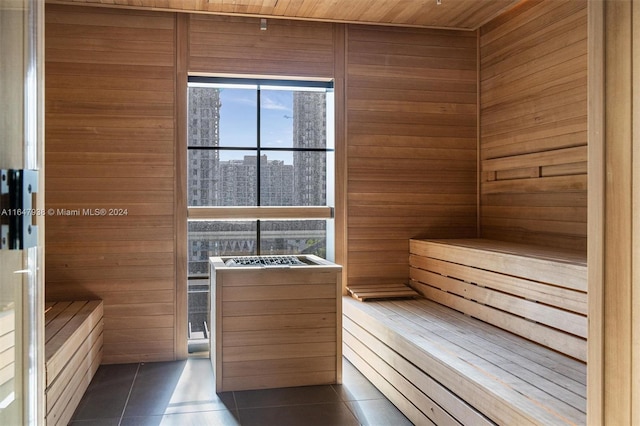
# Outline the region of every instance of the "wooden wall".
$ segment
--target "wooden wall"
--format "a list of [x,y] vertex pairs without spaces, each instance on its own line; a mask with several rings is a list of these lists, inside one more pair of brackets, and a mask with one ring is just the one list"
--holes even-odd
[[590,32],[590,65],[595,72],[590,74],[590,185],[589,261],[591,302],[589,342],[595,342],[592,348],[588,365],[588,423],[595,425],[640,425],[640,284],[640,138],[640,15],[640,4],[636,1],[618,1],[614,2],[594,2],[589,4]]
[[[258,19],[191,16],[126,10],[48,5],[46,16],[46,114],[47,208],[79,211],[78,215],[54,214],[47,219],[46,296],[48,300],[99,298],[104,300],[105,334],[104,363],[169,360],[183,356],[181,331],[187,319],[180,320],[180,292],[186,293],[186,277],[177,277],[176,270],[184,245],[179,232],[187,213],[180,210],[183,194],[176,190],[176,181],[185,170],[181,143],[185,143],[178,121],[180,102],[186,100],[175,89],[181,75],[178,69],[198,72],[333,78],[335,25],[306,22],[269,21],[269,32],[260,32]],[[128,209],[125,216],[87,216],[82,209]]]
[[[61,211],[47,217],[46,250],[46,296],[48,300],[99,298],[104,300],[104,363],[165,360],[174,358],[175,285],[174,180],[175,16],[171,14],[48,5],[46,14],[46,208],[80,210],[77,215],[64,215]],[[107,216],[88,216],[81,209],[107,209]],[[126,215],[109,215],[109,209],[126,209]]]
[[332,24],[305,21],[267,20],[267,31],[260,31],[260,20],[255,18],[227,17],[190,14],[189,27],[189,47],[188,72],[195,73],[238,74],[334,78],[334,28]]
[[481,228],[483,237],[548,245],[586,251],[587,227],[587,0],[565,0],[551,1],[533,0],[524,3],[481,28],[480,46],[481,164]]
[[351,25],[347,32],[347,113],[348,211],[348,284],[372,284],[407,282],[409,238],[439,238],[472,237],[476,236],[477,104],[477,38],[475,32],[464,32],[355,26]]
[[[193,15],[190,21],[189,72],[274,75],[341,78],[340,62],[345,61],[346,114],[338,113],[338,120],[346,120],[345,148],[339,128],[337,146],[338,161],[346,159],[347,188],[345,194],[338,190],[337,199],[346,198],[347,225],[345,230],[348,235],[346,255],[337,260],[347,262],[348,283],[367,283],[406,282],[408,278],[408,238],[476,235],[476,33],[433,30],[413,30],[351,25],[346,27],[346,46],[341,45],[340,30],[344,26],[321,23],[268,20],[268,31],[260,31],[257,19]],[[337,226],[339,241],[342,237],[341,226]]]
[[268,31],[260,31],[258,18],[186,15],[49,5],[46,16],[47,124],[47,208],[60,209],[127,208],[127,216],[52,215],[47,221],[47,296],[48,300],[100,298],[105,302],[105,363],[173,359],[181,355],[181,294],[187,290],[178,265],[185,249],[181,237],[186,219],[181,191],[184,169],[185,130],[180,124],[180,109],[186,98],[174,88],[183,86],[187,72],[335,78],[336,84],[338,135],[338,256],[346,264],[350,282],[405,282],[408,278],[408,242],[409,238],[474,236],[476,231],[476,80],[477,34],[465,32],[370,27],[298,21],[268,20]]

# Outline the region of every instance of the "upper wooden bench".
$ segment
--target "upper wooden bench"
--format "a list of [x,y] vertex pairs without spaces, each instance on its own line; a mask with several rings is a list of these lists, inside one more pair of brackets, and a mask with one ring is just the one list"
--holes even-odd
[[564,251],[484,239],[457,239],[453,240],[410,240],[410,271],[411,285],[427,298],[494,325],[585,362],[587,355],[587,273],[586,256]]
[[586,257],[572,253],[488,240],[411,240],[410,282],[426,299],[396,301],[358,302],[350,298],[344,298],[344,354],[416,424],[469,424],[566,425],[586,423],[586,332],[587,326]]
[[99,300],[85,301],[49,302],[45,303],[45,360],[46,382],[45,396],[47,425],[67,425],[101,362],[103,341],[103,302]]

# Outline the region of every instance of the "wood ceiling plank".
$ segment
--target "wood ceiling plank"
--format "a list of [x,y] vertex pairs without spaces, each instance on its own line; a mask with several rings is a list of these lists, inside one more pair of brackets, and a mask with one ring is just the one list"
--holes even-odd
[[208,13],[264,17],[275,17],[292,19],[418,27],[445,28],[473,30],[525,0],[485,0],[481,2],[474,0],[441,0],[440,4],[435,0],[416,0],[409,2],[405,0],[352,0],[348,2],[340,2],[336,0],[179,0],[89,0],[47,0],[47,3],[115,7]]

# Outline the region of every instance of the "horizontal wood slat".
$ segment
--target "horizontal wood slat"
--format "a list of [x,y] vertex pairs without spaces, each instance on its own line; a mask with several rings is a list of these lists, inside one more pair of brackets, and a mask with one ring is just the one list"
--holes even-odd
[[241,267],[226,267],[224,258],[217,257],[211,258],[211,327],[212,337],[211,360],[216,377],[216,392],[333,383],[341,382],[341,298],[342,290],[340,266],[332,264],[315,256],[307,256],[315,265],[285,268]]
[[67,425],[101,362],[103,351],[103,303],[99,299],[89,301],[65,302],[48,302],[45,314],[45,404],[47,425]]
[[[586,371],[585,364],[428,300],[400,301],[383,301],[364,303],[344,298],[345,355],[390,398],[399,402],[398,406],[415,424],[568,424],[584,424],[586,419]],[[434,402],[446,411],[447,417],[437,408],[429,409]]]
[[557,250],[546,251],[542,248],[487,240],[411,240],[411,285],[427,298],[586,362],[587,312],[587,275],[586,258]]
[[482,239],[448,239],[446,240],[432,240],[428,241],[412,240],[410,244],[411,253],[420,256],[426,256],[505,274],[522,277],[584,292],[587,292],[587,276],[586,257],[580,253],[550,248]]
[[[347,318],[345,318],[345,356],[360,371],[391,401],[415,424],[439,425],[444,424],[460,425],[465,424],[491,424],[487,419],[434,380],[423,374],[402,356],[390,349],[383,343],[369,335]],[[428,396],[420,389],[429,389]]]
[[521,297],[525,300],[534,300],[548,305],[559,306],[569,311],[584,315],[587,315],[587,294],[582,292],[559,287],[543,285],[533,281],[478,268],[416,255],[411,255],[410,263],[412,267],[412,278],[419,281],[415,275],[420,270],[432,271],[443,276],[453,275],[451,276],[464,277],[464,281],[476,283],[480,282],[489,287],[505,293],[510,293]]
[[[349,26],[347,33],[347,132],[348,184],[347,189],[348,211],[348,280],[350,286],[404,283],[408,280],[408,249],[405,241],[414,237],[475,236],[476,228],[476,34],[447,31],[421,31],[408,29]],[[396,243],[404,239],[404,246]]]
[[[587,0],[571,0],[567,1],[534,1],[523,4],[484,26],[480,30],[480,152],[482,179],[480,184],[481,204],[485,205],[493,194],[556,194],[587,193]],[[566,221],[558,218],[554,224],[521,213],[532,206],[527,198],[503,197],[500,202],[501,207],[514,208],[509,216],[492,214],[495,210],[480,210],[482,236],[486,237],[586,251],[586,220],[579,219]],[[557,207],[559,211],[568,206],[563,199],[557,199],[557,205],[549,204],[550,208]]]
[[[337,22],[350,22],[389,25],[414,26],[419,27],[454,28],[466,30],[475,29],[517,3],[521,0],[486,0],[481,3],[471,0],[459,0],[443,6],[435,2],[406,3],[401,0],[351,0],[347,7],[337,7],[335,2],[328,0],[268,0],[208,1],[120,0],[116,2],[112,0],[48,0],[53,3],[67,3],[93,5],[99,4],[111,7],[119,7],[161,10],[177,12],[189,12],[251,16]],[[267,31],[272,28],[270,19]]]
[[195,14],[190,16],[189,47],[189,72],[198,73],[236,74],[264,75],[332,78],[334,55],[333,26],[327,23],[282,21],[271,21],[267,32],[261,31],[259,19],[254,18],[209,16]]
[[483,171],[496,171],[516,169],[531,167],[554,166],[582,162],[586,162],[587,158],[587,150],[585,146],[569,148],[538,153],[526,154],[483,161]]
[[[174,125],[175,95],[175,15],[158,12],[69,7],[48,4],[46,12],[46,165],[47,207],[55,213],[47,217],[46,258],[46,294],[51,300],[73,300],[79,297],[99,297],[104,300],[105,331],[103,363],[174,360],[173,333],[163,334],[170,325],[159,325],[158,317],[174,315],[175,263],[174,201],[175,197]],[[141,321],[128,325],[165,335],[166,340],[149,341],[145,333],[124,335],[113,326],[120,318],[137,317]],[[106,208],[105,216],[84,214]]]
[[371,285],[349,285],[345,288],[351,296],[360,301],[364,301],[374,299],[391,299],[416,297],[420,295],[416,291],[404,284],[392,284],[380,285],[373,284]]
[[16,346],[15,319],[16,313],[14,309],[7,309],[0,313],[0,389],[2,389],[0,397],[7,398],[13,389],[11,386],[5,385],[14,379],[16,367],[16,355],[15,344]]

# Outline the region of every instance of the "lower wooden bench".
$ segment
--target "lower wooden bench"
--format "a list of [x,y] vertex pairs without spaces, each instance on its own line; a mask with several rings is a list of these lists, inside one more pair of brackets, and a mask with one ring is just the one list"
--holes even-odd
[[584,424],[586,420],[587,292],[587,267],[585,254],[484,239],[410,240],[410,286],[426,298],[412,301],[357,302],[352,299],[344,299],[344,354],[414,422],[420,424],[484,424],[527,425]]
[[47,425],[67,425],[101,362],[103,341],[103,303],[99,300],[84,301],[48,302],[45,306],[45,359],[46,381],[45,397]]
[[359,370],[416,425],[561,425],[578,425],[586,423],[586,364],[488,324],[426,299],[394,301],[359,302],[349,297],[343,297],[343,354]]

